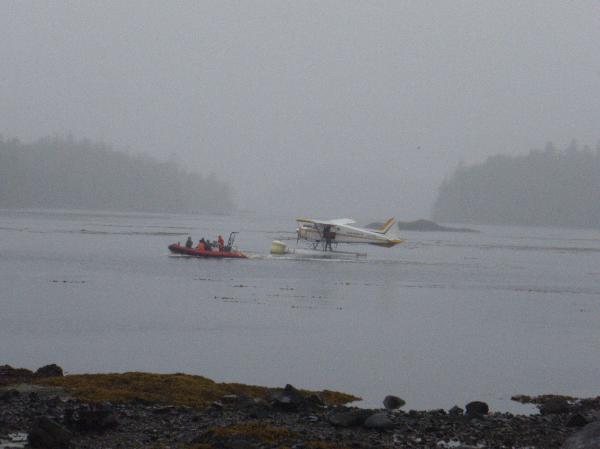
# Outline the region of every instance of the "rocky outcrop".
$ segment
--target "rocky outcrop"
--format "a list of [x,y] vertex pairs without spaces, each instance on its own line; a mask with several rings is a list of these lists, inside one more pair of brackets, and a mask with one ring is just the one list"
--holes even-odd
[[478,401],[474,401],[469,403],[465,407],[466,415],[471,418],[481,418],[489,413],[489,405],[484,402]]
[[3,383],[10,382],[20,379],[30,379],[33,375],[33,371],[23,368],[14,368],[9,365],[2,365],[0,368],[0,383],[5,382]]
[[288,383],[283,389],[271,389],[269,392],[269,397],[271,405],[278,409],[286,411],[296,411],[300,409],[309,409],[321,407],[324,405],[322,400],[318,395],[314,394],[307,395],[302,392]]
[[4,365],[0,366],[0,386],[5,385],[25,382],[29,382],[35,378],[52,377],[63,376],[63,371],[61,367],[55,364],[51,364],[39,368],[35,373],[29,369],[21,368],[15,368],[9,365]]
[[35,373],[35,376],[40,377],[59,377],[63,376],[63,371],[61,367],[55,364],[51,364],[39,368]]
[[448,227],[440,225],[432,221],[423,219],[418,219],[420,220],[406,222],[400,221],[398,223],[398,227],[400,230],[409,231],[446,232],[468,232],[470,233],[479,231],[473,229],[465,228],[460,228]]
[[387,410],[392,410],[397,409],[405,405],[406,403],[404,400],[396,396],[390,395],[389,395],[384,398],[383,404],[384,406]]

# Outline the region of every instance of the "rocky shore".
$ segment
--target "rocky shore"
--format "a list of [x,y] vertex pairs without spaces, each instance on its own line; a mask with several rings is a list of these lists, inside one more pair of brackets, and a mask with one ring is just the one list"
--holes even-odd
[[513,399],[538,405],[539,413],[527,416],[489,411],[487,404],[477,401],[447,410],[403,411],[404,400],[394,396],[385,397],[382,409],[364,409],[348,406],[356,397],[331,391],[311,392],[297,389],[290,385],[280,388],[218,383],[204,377],[181,374],[164,375],[143,373],[76,375],[63,376],[61,367],[51,364],[34,372],[0,365],[0,448],[123,448],[258,449],[279,448],[302,449],[383,448],[494,448],[587,449],[600,448],[600,398],[580,399],[552,396],[533,398],[520,396]]

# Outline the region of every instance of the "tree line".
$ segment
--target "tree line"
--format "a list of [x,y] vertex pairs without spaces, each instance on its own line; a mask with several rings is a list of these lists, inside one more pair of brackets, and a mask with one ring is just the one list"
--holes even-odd
[[436,221],[465,223],[583,227],[600,228],[600,142],[594,150],[588,146],[581,147],[573,140],[565,149],[559,150],[551,143],[547,144],[544,150],[533,150],[522,156],[497,155],[489,158],[481,164],[470,166],[459,166],[453,175],[442,183],[433,210],[433,217]]
[[17,139],[5,139],[0,136],[0,208],[64,208],[159,212],[223,212],[234,208],[228,184],[218,180],[213,174],[206,176],[184,170],[174,161],[160,162],[146,156],[132,155],[114,150],[108,145],[87,140],[77,140],[70,137],[47,137],[32,143],[23,143]]

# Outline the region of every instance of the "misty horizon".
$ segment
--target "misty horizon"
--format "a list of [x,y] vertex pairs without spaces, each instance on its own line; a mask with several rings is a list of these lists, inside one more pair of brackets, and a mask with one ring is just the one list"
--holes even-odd
[[66,2],[7,2],[0,6],[0,23],[7,37],[0,42],[1,134],[31,142],[48,135],[69,135],[110,144],[117,150],[146,154],[161,161],[176,160],[187,170],[207,175],[211,173],[231,185],[239,209],[328,217],[351,216],[362,219],[396,215],[404,219],[429,217],[440,185],[461,163],[473,165],[495,154],[521,155],[550,141],[563,148],[572,138],[594,145],[600,137],[596,123],[600,112],[600,7],[596,2],[460,3],[417,2],[411,3],[286,2],[234,3],[212,2],[183,2],[171,5],[150,2],[88,3]]

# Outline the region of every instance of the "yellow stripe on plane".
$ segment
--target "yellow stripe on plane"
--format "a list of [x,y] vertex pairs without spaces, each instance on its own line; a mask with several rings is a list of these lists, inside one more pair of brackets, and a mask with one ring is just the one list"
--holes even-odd
[[384,233],[392,226],[395,221],[395,219],[394,217],[390,217],[379,229],[378,227],[377,232]]

